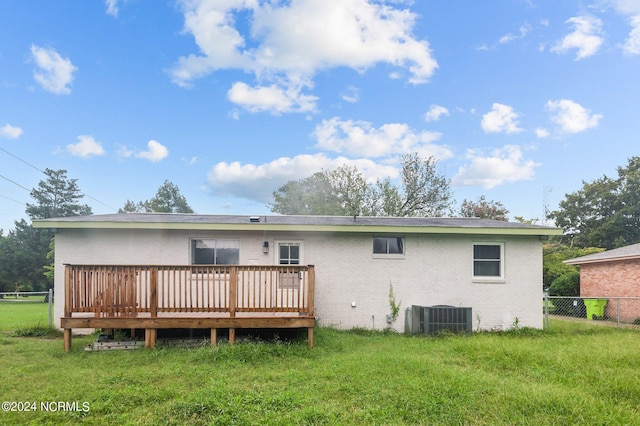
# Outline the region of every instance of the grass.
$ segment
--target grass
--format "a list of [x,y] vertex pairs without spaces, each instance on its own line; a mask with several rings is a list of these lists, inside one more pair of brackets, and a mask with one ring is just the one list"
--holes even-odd
[[48,327],[49,321],[48,303],[43,303],[42,297],[38,297],[38,301],[31,301],[27,302],[23,301],[17,302],[0,300],[0,329],[7,330],[14,330],[27,327],[40,326]]
[[550,332],[522,329],[506,333],[477,333],[471,336],[413,337],[362,330],[347,332],[321,327],[316,332],[316,348],[308,350],[305,341],[238,342],[233,346],[221,344],[215,348],[85,352],[81,348],[96,337],[75,338],[73,352],[63,353],[61,339],[22,338],[8,332],[1,316],[0,356],[3,361],[0,378],[3,401],[57,401],[87,403],[90,411],[26,412],[0,412],[0,424],[65,424],[69,423],[174,425],[293,424],[323,425],[346,424],[464,424],[487,425],[514,424],[637,424],[640,414],[640,381],[638,377],[640,336],[639,332],[554,320]]

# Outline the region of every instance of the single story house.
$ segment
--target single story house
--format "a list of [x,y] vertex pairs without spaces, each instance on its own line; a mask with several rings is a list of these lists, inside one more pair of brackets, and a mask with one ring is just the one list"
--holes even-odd
[[[149,346],[153,346],[157,328],[211,328],[213,344],[217,328],[229,328],[232,340],[235,328],[284,327],[308,327],[311,346],[315,322],[346,329],[355,327],[404,330],[405,310],[413,305],[423,306],[444,305],[472,308],[473,329],[508,329],[516,320],[520,326],[542,328],[542,242],[552,235],[562,234],[559,228],[475,218],[426,218],[220,215],[127,213],[34,220],[34,227],[55,229],[55,322],[66,331],[65,348],[71,347],[71,328],[145,328]],[[393,305],[401,309],[395,320],[392,315]]]
[[563,261],[568,264],[580,266],[580,296],[586,298],[608,299],[604,314],[607,318],[618,319],[625,322],[632,322],[640,318],[640,243]]

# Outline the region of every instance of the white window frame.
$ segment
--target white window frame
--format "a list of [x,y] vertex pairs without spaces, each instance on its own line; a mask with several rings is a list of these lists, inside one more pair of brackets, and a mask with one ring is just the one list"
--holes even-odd
[[[406,254],[406,240],[405,236],[401,235],[373,235],[371,242],[372,258],[397,259],[404,259]],[[389,239],[402,239],[402,253],[374,253],[375,241],[376,238]]]
[[[275,246],[276,252],[274,258],[276,265],[291,266],[302,266],[304,263],[304,258],[303,241],[297,240],[282,240],[278,241],[275,241]],[[280,272],[278,279],[278,290],[289,290],[296,291],[300,289],[301,277],[299,273],[293,273]],[[298,264],[280,263],[280,250],[281,245],[298,246],[299,251]]]
[[[303,241],[295,240],[280,240],[275,242],[275,247],[276,251],[274,259],[276,265],[288,265],[286,264],[280,264],[280,245],[297,245],[299,248],[299,260],[298,258],[299,263],[297,265],[304,265],[304,258]],[[295,266],[295,264],[292,265]]]
[[[218,242],[231,241],[236,243],[238,252],[238,264],[240,264],[240,240],[231,238],[215,238],[208,237],[204,238],[189,238],[189,251],[190,261],[189,259],[191,265],[200,265],[195,263],[194,242],[199,241],[206,241],[215,242],[215,246],[213,247],[214,253],[214,262],[216,262],[217,255],[215,253],[219,248],[221,249],[225,247],[218,247]],[[220,263],[212,263],[217,265]]]
[[[471,256],[472,260],[471,265],[471,271],[474,282],[480,282],[505,283],[505,243],[496,241],[480,241],[478,242],[473,242],[471,252]],[[491,275],[475,275],[475,265],[477,261],[494,261],[494,259],[475,259],[475,246],[496,246],[500,247],[500,257],[498,261],[500,262],[499,269],[499,275],[495,276]]]

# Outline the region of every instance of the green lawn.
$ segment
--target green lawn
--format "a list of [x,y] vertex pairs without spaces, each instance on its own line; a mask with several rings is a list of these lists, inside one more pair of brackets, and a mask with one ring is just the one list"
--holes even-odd
[[19,301],[7,300],[0,300],[0,330],[14,330],[20,328],[40,326],[48,327],[49,323],[48,303],[43,303],[43,297],[38,297],[38,299],[26,301],[21,298],[18,298]]
[[[327,424],[464,424],[487,425],[514,424],[636,424],[640,421],[639,332],[554,320],[551,332],[528,331],[431,338],[351,332],[320,328],[316,331],[316,348],[309,350],[304,342],[243,342],[211,348],[92,352],[81,350],[91,338],[75,338],[73,352],[64,353],[61,339],[15,338],[6,327],[4,312],[0,313],[0,360],[0,388],[3,401],[34,401],[37,412],[0,412],[0,424],[67,424],[82,421],[88,424],[146,424],[150,425],[217,424]],[[68,402],[73,411],[42,412],[39,403]]]

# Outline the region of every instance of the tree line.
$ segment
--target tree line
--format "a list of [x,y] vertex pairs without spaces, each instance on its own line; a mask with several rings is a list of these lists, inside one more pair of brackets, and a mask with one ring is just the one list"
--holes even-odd
[[[0,292],[21,291],[43,291],[53,287],[53,277],[54,231],[47,229],[37,229],[24,219],[14,222],[14,229],[5,234],[0,229]],[[82,203],[83,196],[76,179],[68,178],[66,170],[45,169],[46,177],[29,193],[34,203],[27,203],[25,211],[30,220],[86,215],[92,215],[92,207]],[[166,180],[153,198],[135,203],[129,199],[118,212],[154,212],[177,213],[194,213],[177,186]]]
[[[445,216],[476,217],[507,221],[509,212],[501,202],[489,200],[483,195],[474,200],[464,200],[456,210],[449,181],[437,169],[437,162],[433,157],[421,158],[417,153],[400,156],[401,170],[397,184],[388,178],[369,181],[363,172],[352,166],[342,166],[335,169],[318,172],[306,178],[290,181],[275,190],[269,207],[273,213],[296,215],[342,215],[414,217],[441,217]],[[640,157],[631,157],[625,167],[617,167],[617,177],[604,176],[590,182],[583,181],[582,188],[565,196],[556,210],[549,213],[548,218],[565,231],[563,236],[553,238],[544,248],[544,285],[549,286],[552,295],[576,295],[579,290],[577,267],[561,263],[567,259],[640,242]],[[29,290],[43,290],[52,287],[53,230],[33,228],[30,223],[23,219],[15,222],[15,228],[5,235],[0,229],[0,291]],[[46,176],[30,194],[34,202],[27,204],[26,212],[30,220],[92,214],[91,206],[82,203],[83,195],[75,179],[68,178],[66,170],[45,169]],[[118,212],[149,212],[190,213],[194,212],[176,185],[166,180],[150,200],[134,202],[128,199]],[[515,221],[535,222],[516,216]]]

